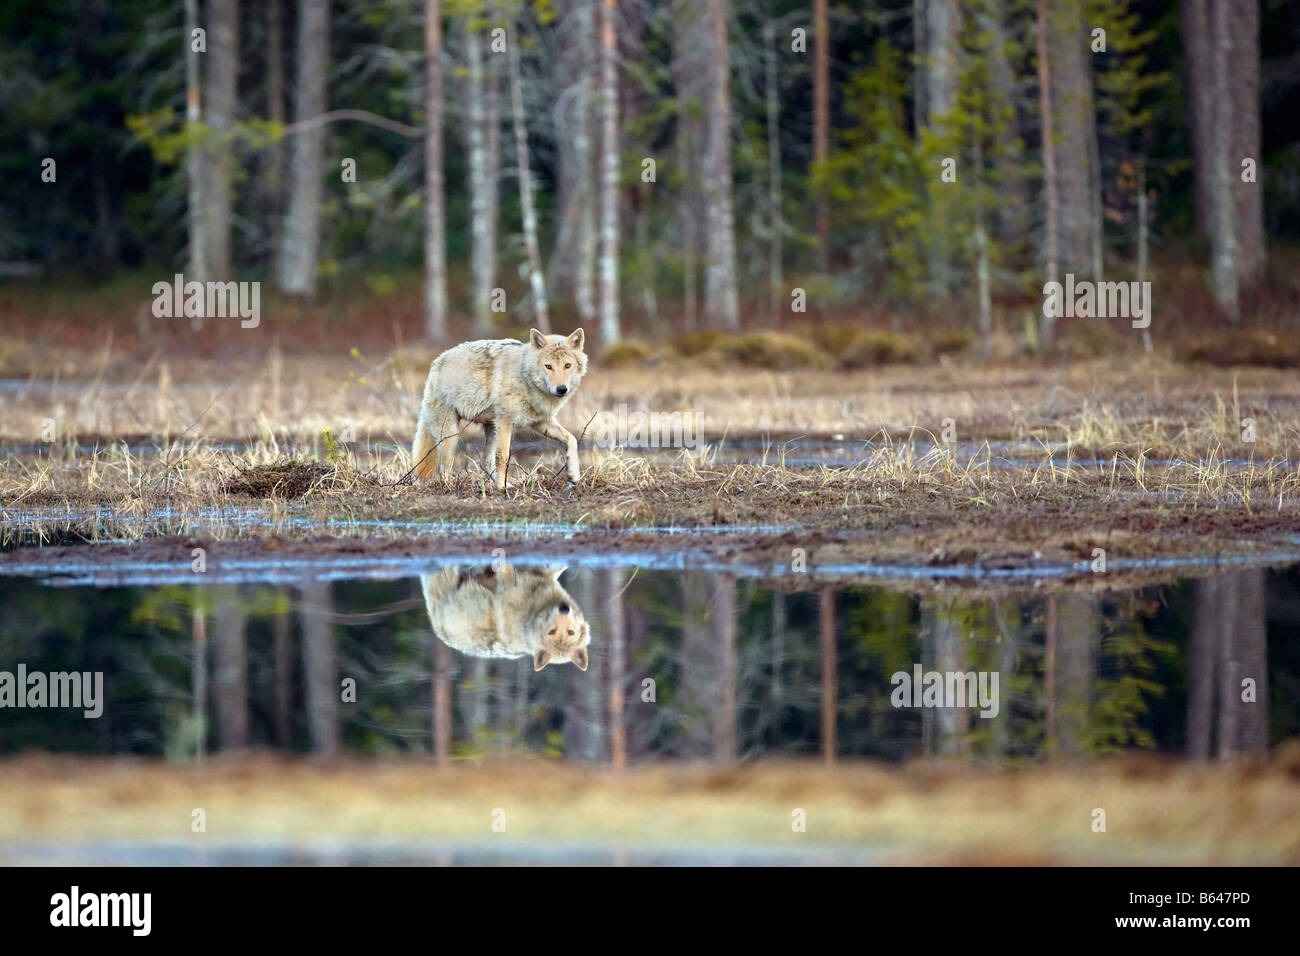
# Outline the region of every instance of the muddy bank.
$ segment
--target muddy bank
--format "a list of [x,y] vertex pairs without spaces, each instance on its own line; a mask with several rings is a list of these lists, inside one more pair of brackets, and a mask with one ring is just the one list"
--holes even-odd
[[[1201,522],[1181,522],[1166,531],[1078,525],[1073,536],[1059,526],[1032,534],[1029,519],[1018,541],[997,528],[968,523],[887,530],[788,529],[735,526],[676,530],[466,525],[456,534],[445,532],[387,539],[370,536],[268,535],[224,540],[198,535],[148,537],[137,541],[21,548],[0,554],[0,575],[35,576],[58,583],[102,585],[256,581],[292,583],[310,579],[407,577],[444,563],[490,563],[502,559],[521,564],[725,571],[774,582],[784,589],[800,590],[828,583],[869,580],[905,588],[960,587],[991,591],[1064,583],[1095,588],[1129,587],[1250,566],[1274,566],[1300,562],[1300,527],[1284,532],[1264,522],[1254,529],[1206,514]],[[1099,563],[1096,548],[1105,550],[1104,566]],[[201,554],[203,571],[195,572],[195,560]]]

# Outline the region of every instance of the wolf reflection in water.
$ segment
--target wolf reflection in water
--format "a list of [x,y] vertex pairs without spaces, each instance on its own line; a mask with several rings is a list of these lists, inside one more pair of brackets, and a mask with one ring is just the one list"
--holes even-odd
[[435,573],[420,575],[432,632],[448,646],[467,655],[486,658],[517,658],[531,655],[535,672],[552,663],[571,662],[583,671],[587,671],[590,629],[580,609],[558,581],[564,567],[516,567],[506,564],[474,568],[450,566]]

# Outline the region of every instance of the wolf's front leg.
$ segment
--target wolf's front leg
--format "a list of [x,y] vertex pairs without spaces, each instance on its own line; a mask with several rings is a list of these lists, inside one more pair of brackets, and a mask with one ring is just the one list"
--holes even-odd
[[540,430],[543,435],[566,444],[567,454],[567,469],[569,479],[576,484],[580,478],[580,474],[577,439],[566,429],[555,420],[551,419],[540,426]]
[[512,437],[512,424],[508,422],[496,422],[491,426],[490,439],[494,438],[494,446],[488,449],[492,466],[492,476],[499,491],[505,491],[507,484],[507,476],[511,441]]

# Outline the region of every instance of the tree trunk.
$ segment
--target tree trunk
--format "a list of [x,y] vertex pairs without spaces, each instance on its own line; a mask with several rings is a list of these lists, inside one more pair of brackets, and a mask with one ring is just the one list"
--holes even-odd
[[207,123],[212,139],[208,153],[207,172],[206,223],[209,235],[207,245],[211,279],[225,281],[231,277],[231,182],[235,162],[232,132],[237,102],[239,63],[239,0],[211,0],[209,12],[209,45],[206,60],[208,75]]
[[1015,242],[1027,229],[1027,194],[1024,173],[1024,148],[1019,135],[1019,94],[1017,80],[1007,53],[1009,43],[1006,23],[1005,0],[993,0],[979,15],[981,28],[989,34],[990,80],[994,102],[1011,110],[1011,118],[997,126],[994,134],[997,138],[997,154],[994,162],[997,173],[998,210],[994,226],[998,238],[1004,242]]
[[[1044,238],[1044,262],[1047,281],[1057,281],[1059,276],[1058,223],[1059,218],[1055,156],[1051,74],[1048,43],[1047,0],[1038,0],[1036,26],[1041,145],[1045,217]],[[1041,318],[1040,336],[1042,348],[1050,348],[1055,335],[1055,318],[1046,314]]]
[[[286,121],[284,97],[283,21],[281,0],[269,0],[267,10],[267,78],[268,120],[277,127],[283,127]],[[267,146],[262,186],[264,207],[266,211],[268,244],[273,248],[274,238],[280,234],[280,217],[283,207],[285,152],[283,142],[278,139]]]
[[774,328],[778,324],[783,295],[783,229],[781,199],[782,174],[780,140],[780,90],[778,78],[777,39],[774,25],[770,19],[764,25],[763,40],[764,44],[766,125],[768,160],[769,276],[769,322]]
[[[290,188],[276,272],[277,284],[282,292],[309,297],[315,295],[321,232],[321,204],[325,130],[324,125],[315,125],[294,134],[291,141]],[[309,120],[325,112],[327,100],[327,78],[329,58],[329,0],[300,0],[296,63],[294,122]]]
[[731,156],[731,114],[729,84],[730,71],[727,34],[727,0],[709,0],[711,36],[708,145],[706,162],[708,183],[706,233],[705,309],[713,325],[732,330],[739,328],[736,275]]
[[1254,0],[1233,3],[1231,14],[1232,50],[1229,74],[1231,78],[1234,141],[1229,167],[1235,199],[1236,248],[1238,277],[1242,288],[1250,289],[1263,278],[1266,261],[1262,184],[1258,182],[1242,182],[1242,160],[1249,158],[1261,164],[1259,33],[1259,3]]
[[[829,48],[830,36],[827,0],[814,0],[813,25],[814,43],[813,110],[814,115],[813,132],[813,166],[821,165],[827,158],[829,145]],[[829,212],[825,197],[819,195],[815,203],[815,225],[817,236],[817,265],[819,271],[824,272],[829,268]]]
[[1211,289],[1218,309],[1233,323],[1240,317],[1236,230],[1235,189],[1232,164],[1234,119],[1233,80],[1230,71],[1233,64],[1233,31],[1229,14],[1230,0],[1210,0],[1210,69],[1214,122],[1209,135],[1212,207],[1211,228]]
[[1181,21],[1185,56],[1191,138],[1192,142],[1196,225],[1198,233],[1207,238],[1213,234],[1213,213],[1210,134],[1214,124],[1213,80],[1209,71],[1212,63],[1208,21],[1210,0],[1183,0]]
[[673,14],[673,45],[672,72],[677,95],[677,108],[675,144],[680,175],[677,215],[681,230],[680,252],[682,261],[684,326],[689,330],[697,329],[699,322],[698,268],[701,260],[700,245],[704,230],[702,220],[707,180],[706,165],[706,118],[708,91],[710,45],[704,14],[706,9],[696,0],[680,0]]
[[1092,276],[1097,245],[1096,233],[1099,228],[1095,175],[1092,167],[1097,134],[1089,47],[1086,34],[1083,0],[1058,0],[1052,6],[1048,41],[1053,66],[1052,103],[1054,111],[1054,128],[1059,134],[1054,158],[1059,204],[1059,254],[1065,272]]
[[[187,183],[187,206],[189,250],[187,273],[189,280],[203,282],[209,278],[205,200],[203,151],[199,143],[202,119],[200,77],[200,55],[194,48],[194,30],[199,27],[198,0],[185,0],[185,44],[187,155],[186,161]],[[202,317],[197,317],[193,323],[196,327],[202,324]]]
[[432,341],[443,341],[447,335],[446,240],[445,227],[445,193],[443,179],[443,93],[441,0],[425,0],[425,44],[427,89],[426,102],[425,163],[426,217],[425,262],[425,335]]
[[534,207],[528,144],[522,93],[519,33],[516,29],[516,34],[508,44],[508,68],[523,230],[528,263],[529,277],[537,329],[548,334],[550,329],[546,287],[539,248],[537,219]]
[[599,308],[603,346],[608,347],[620,339],[619,301],[619,212],[618,208],[619,194],[618,176],[619,164],[617,58],[617,0],[602,0],[600,59],[602,140],[599,185],[601,200],[600,247],[599,256]]
[[562,90],[554,110],[558,156],[558,178],[560,218],[552,267],[552,285],[558,292],[573,297],[581,323],[585,326],[595,320],[596,192],[590,187],[595,174],[593,129],[594,77],[597,43],[594,8],[590,0],[568,0],[558,38]]
[[470,241],[472,284],[472,312],[476,336],[487,336],[492,328],[491,300],[496,280],[496,220],[494,207],[492,167],[488,132],[487,85],[484,65],[483,34],[466,25],[464,38],[467,64],[465,86],[470,204]]

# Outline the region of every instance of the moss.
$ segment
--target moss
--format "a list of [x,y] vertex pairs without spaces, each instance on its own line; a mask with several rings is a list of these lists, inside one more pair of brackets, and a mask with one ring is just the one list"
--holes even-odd
[[226,494],[263,498],[275,497],[289,499],[302,497],[318,483],[336,476],[336,468],[319,462],[308,462],[294,459],[272,464],[251,467],[227,479],[221,487]]
[[726,339],[713,350],[731,361],[743,366],[773,370],[782,370],[831,367],[833,363],[829,356],[809,338],[787,333],[765,331],[741,335]]
[[844,350],[837,354],[842,368],[852,369],[891,364],[914,364],[924,359],[926,350],[922,342],[915,337],[886,331],[862,330]]

